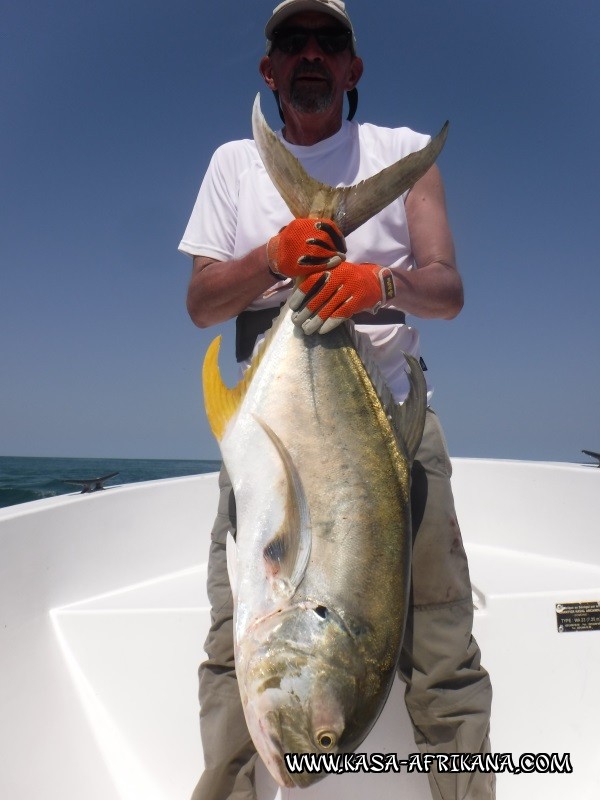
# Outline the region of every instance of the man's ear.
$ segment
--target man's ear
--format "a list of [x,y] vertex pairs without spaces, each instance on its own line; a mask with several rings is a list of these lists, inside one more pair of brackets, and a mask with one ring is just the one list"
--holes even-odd
[[357,85],[361,78],[364,70],[364,64],[362,59],[358,56],[354,56],[351,63],[349,77],[346,86],[346,91],[353,89]]
[[272,62],[269,56],[264,55],[259,64],[259,70],[268,88],[274,91],[277,89],[276,83],[273,76]]

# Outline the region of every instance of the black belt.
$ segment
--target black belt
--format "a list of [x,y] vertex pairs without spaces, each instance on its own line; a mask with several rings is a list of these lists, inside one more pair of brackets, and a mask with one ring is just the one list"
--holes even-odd
[[406,324],[406,317],[404,312],[395,309],[383,308],[375,314],[368,312],[361,312],[353,316],[352,319],[355,324],[366,325]]
[[[257,310],[246,310],[236,317],[236,358],[237,362],[245,361],[251,357],[258,336],[268,330],[279,313],[281,305]],[[404,324],[406,320],[404,312],[385,308],[372,315],[370,312],[360,312],[351,318],[356,324],[367,325]]]

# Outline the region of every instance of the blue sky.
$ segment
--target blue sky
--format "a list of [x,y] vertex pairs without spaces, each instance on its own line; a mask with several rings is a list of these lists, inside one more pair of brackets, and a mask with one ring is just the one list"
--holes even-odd
[[[262,90],[263,109],[274,127],[279,119],[256,68],[264,49],[263,27],[276,0],[161,0],[104,0],[100,2],[22,0],[4,7],[0,75],[3,114],[0,126],[0,455],[188,458],[213,458],[219,455],[204,418],[199,375],[205,348],[218,331],[232,347],[232,324],[201,332],[188,319],[184,303],[191,263],[176,251],[211,154],[222,141],[249,136],[254,94]],[[423,352],[436,387],[434,406],[443,420],[452,455],[577,461],[581,448],[600,449],[599,273],[597,235],[600,225],[598,133],[600,129],[600,6],[590,0],[455,0],[348,0],[366,70],[360,86],[359,119],[390,126],[403,125],[433,133],[449,117],[451,132],[440,161],[466,294],[465,309],[456,321],[422,321]],[[233,381],[233,356],[222,370]]]

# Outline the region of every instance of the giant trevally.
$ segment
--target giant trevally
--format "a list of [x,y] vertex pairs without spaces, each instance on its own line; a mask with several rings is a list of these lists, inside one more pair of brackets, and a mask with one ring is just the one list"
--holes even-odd
[[[203,372],[206,411],[235,491],[238,535],[228,543],[228,562],[234,598],[234,640],[237,678],[249,731],[260,754],[275,780],[285,786],[306,786],[323,776],[316,773],[292,773],[286,768],[285,754],[351,752],[362,742],[380,713],[392,683],[401,646],[408,594],[411,534],[410,511],[410,466],[422,435],[426,403],[425,382],[417,360],[406,355],[411,390],[406,402],[396,406],[378,372],[367,341],[345,324],[326,334],[305,335],[292,321],[292,311],[286,303],[237,388],[224,386],[217,367],[219,339],[210,345]],[[355,187],[333,189],[311,179],[268,127],[256,102],[253,117],[254,138],[267,170],[294,215],[334,218],[345,236],[410,187],[429,169],[443,145],[445,129],[428,146]]]

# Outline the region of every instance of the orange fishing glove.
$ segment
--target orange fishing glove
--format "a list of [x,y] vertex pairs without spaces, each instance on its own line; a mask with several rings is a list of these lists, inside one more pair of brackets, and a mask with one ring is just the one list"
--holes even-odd
[[268,265],[272,273],[284,277],[305,277],[317,272],[332,269],[345,260],[346,244],[343,236],[336,224],[332,220],[322,219],[296,218],[268,241],[267,248]]
[[291,297],[290,306],[295,311],[301,310],[294,317],[294,322],[308,334],[329,332],[345,320],[362,311],[376,312],[383,303],[392,299],[396,295],[392,272],[389,268],[367,263],[356,264],[345,262],[332,271],[327,271],[311,275],[301,283]]

